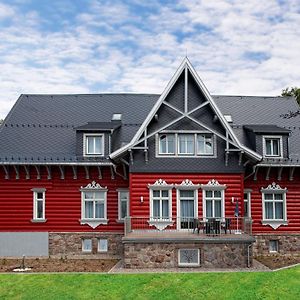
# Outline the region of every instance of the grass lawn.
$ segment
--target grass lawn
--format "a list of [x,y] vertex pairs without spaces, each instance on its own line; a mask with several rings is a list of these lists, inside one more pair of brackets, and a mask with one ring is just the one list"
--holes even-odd
[[136,299],[246,299],[300,299],[300,266],[277,272],[241,273],[184,273],[150,274],[105,275],[89,274],[0,274],[0,299]]

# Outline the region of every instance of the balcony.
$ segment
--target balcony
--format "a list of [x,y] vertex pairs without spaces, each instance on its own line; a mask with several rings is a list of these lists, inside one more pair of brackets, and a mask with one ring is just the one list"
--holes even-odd
[[125,237],[130,239],[135,238],[140,239],[144,238],[163,239],[198,239],[217,239],[221,237],[227,239],[240,239],[246,236],[249,237],[252,233],[252,221],[250,218],[240,217],[227,217],[219,219],[217,218],[198,218],[180,217],[161,219],[163,218],[135,217],[126,217],[125,222]]

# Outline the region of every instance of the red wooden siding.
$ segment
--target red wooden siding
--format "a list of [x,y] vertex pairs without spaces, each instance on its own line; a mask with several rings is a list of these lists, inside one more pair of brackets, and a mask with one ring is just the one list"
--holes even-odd
[[[289,180],[289,168],[283,170],[282,175],[282,179],[278,181],[277,177],[278,173],[274,170],[270,172],[270,176],[269,180],[265,180],[266,174],[266,169],[260,169],[256,181],[253,180],[253,177],[245,181],[245,188],[252,189],[251,196],[251,214],[253,221],[253,233],[280,233],[287,232],[292,233],[296,232],[299,233],[300,229],[300,174],[299,169],[295,170],[293,182]],[[262,195],[260,190],[262,187],[265,188],[273,182],[277,183],[283,188],[287,188],[288,190],[286,195],[287,203],[287,212],[288,226],[281,226],[275,230],[271,227],[267,225],[262,225],[261,221],[262,219]]]
[[[221,184],[227,185],[225,192],[225,215],[233,218],[235,205],[231,201],[232,197],[239,199],[240,211],[243,210],[241,203],[243,196],[243,190],[244,186],[243,181],[243,174],[153,174],[135,173],[130,175],[130,216],[141,216],[148,217],[150,213],[149,194],[148,184],[152,184],[157,180],[161,178],[169,184],[180,184],[183,180],[187,179],[191,180],[195,184],[207,184],[209,180],[215,179]],[[172,194],[172,216],[177,217],[176,194],[176,189],[173,187]],[[202,203],[202,189],[198,189],[198,216],[203,218]],[[143,203],[139,200],[143,197]]]
[[[128,187],[128,180],[123,180],[120,176],[116,175],[116,179],[112,179],[109,167],[102,168],[103,179],[98,179],[98,171],[95,167],[90,167],[90,179],[85,179],[85,170],[81,167],[78,168],[78,179],[73,179],[73,175],[71,167],[65,167],[65,180],[60,179],[60,173],[57,167],[52,167],[52,179],[48,181],[46,169],[41,166],[42,175],[41,180],[37,180],[35,169],[31,167],[31,179],[25,179],[25,173],[20,166],[20,179],[15,179],[15,174],[11,167],[11,179],[5,181],[3,171],[1,171],[0,186],[0,231],[52,231],[56,232],[83,231],[112,231],[123,232],[123,225],[115,221],[118,219],[118,197],[117,188],[124,188]],[[85,186],[93,180],[108,188],[107,197],[107,217],[110,222],[106,225],[99,225],[95,230],[87,225],[80,225],[79,220],[81,217],[81,194],[79,190],[81,186]],[[46,223],[32,223],[31,220],[33,216],[33,195],[32,188],[46,188],[46,202],[45,211]]]

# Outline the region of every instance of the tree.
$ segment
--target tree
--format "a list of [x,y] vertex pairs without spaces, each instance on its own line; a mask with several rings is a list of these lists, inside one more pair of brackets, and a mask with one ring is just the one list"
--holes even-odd
[[286,87],[288,88],[283,89],[281,95],[284,96],[294,96],[296,99],[299,105],[300,105],[300,88],[296,87],[290,87],[292,88]]
[[[281,95],[282,96],[291,96],[295,97],[295,98],[299,105],[300,107],[300,88],[296,87],[291,87],[293,88],[286,87],[288,88],[283,89]],[[295,117],[299,115],[300,115],[300,109],[296,110],[298,111],[289,111],[288,113],[280,115],[280,117],[287,118],[287,119]]]

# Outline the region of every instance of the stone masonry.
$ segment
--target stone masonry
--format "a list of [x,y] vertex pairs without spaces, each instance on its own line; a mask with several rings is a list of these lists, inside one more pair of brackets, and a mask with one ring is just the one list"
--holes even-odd
[[[129,242],[124,241],[124,268],[174,268],[178,267],[178,249],[200,249],[200,267],[213,268],[222,268],[231,267],[235,268],[248,266],[248,246],[252,243],[246,241],[233,243],[229,242],[221,243],[207,243],[196,241],[187,243],[161,242],[157,243],[153,242]],[[252,251],[250,247],[250,250],[249,264],[252,265]]]
[[274,240],[278,241],[278,254],[287,255],[293,254],[297,254],[300,255],[300,234],[287,234],[283,235],[273,234],[262,234],[258,235],[254,235],[256,241],[253,246],[253,252],[255,256],[262,255],[268,255],[270,254],[269,247],[270,240]]
[[[123,257],[123,249],[122,238],[123,234],[108,233],[102,232],[95,233],[85,232],[79,232],[59,233],[49,232],[49,255],[54,256],[66,256],[70,257],[75,256],[86,257],[93,258],[91,257],[100,258],[119,258]],[[82,239],[92,239],[92,253],[86,253],[82,252]],[[108,243],[108,251],[104,253],[98,253],[98,239],[107,239]]]

